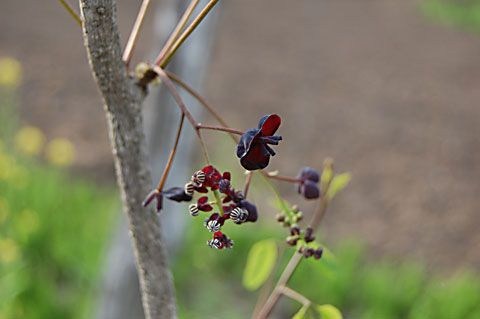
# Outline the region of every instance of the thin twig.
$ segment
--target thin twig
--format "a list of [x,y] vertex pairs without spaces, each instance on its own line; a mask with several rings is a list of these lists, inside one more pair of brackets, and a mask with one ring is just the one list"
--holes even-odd
[[300,183],[301,181],[302,180],[297,178],[291,177],[278,175],[270,173],[267,173],[266,175],[268,178],[283,181],[293,183]]
[[240,135],[243,135],[244,132],[234,129],[226,127],[212,126],[204,125],[199,123],[197,126],[197,129],[213,130],[226,132],[229,133]]
[[[268,317],[281,296],[281,287],[285,287],[299,264],[303,258],[303,255],[297,251],[295,251],[280,277],[278,281],[276,286],[272,292],[256,318],[257,319],[264,319]],[[325,213],[328,206],[328,200],[327,196],[324,196],[328,190],[329,185],[327,185],[323,192],[318,205],[312,217],[310,224],[314,231],[317,229]]]
[[247,198],[247,196],[251,182],[253,174],[253,171],[249,171],[247,174],[244,189],[244,197]]
[[150,0],[143,0],[135,21],[134,25],[131,32],[124,51],[122,58],[128,68],[128,66],[131,60],[138,38],[141,29],[145,18],[148,7],[150,3]]
[[182,112],[190,123],[194,129],[200,142],[205,160],[207,164],[211,162],[210,161],[207,148],[206,149],[206,144],[200,131],[198,128],[199,123],[194,119],[192,115],[188,110],[181,97],[180,96],[173,83],[163,69],[157,66],[153,66],[153,70],[155,71],[172,95],[177,104]]
[[82,21],[78,14],[75,11],[65,0],[58,0],[67,11],[74,19],[81,28],[82,25]]
[[183,43],[197,27],[207,15],[211,10],[218,2],[220,0],[210,0],[210,1],[194,20],[185,30],[176,41],[173,45],[171,49],[159,65],[162,68],[166,66],[169,62],[178,49]]
[[180,137],[184,122],[185,117],[184,113],[182,113],[179,125],[177,131],[174,144],[172,149],[169,155],[169,157],[161,178],[157,187],[158,192],[162,191],[167,178],[175,156],[179,142]]
[[153,70],[155,71],[172,95],[177,104],[181,110],[181,112],[185,115],[187,119],[195,130],[197,130],[198,123],[193,117],[187,108],[175,87],[175,86],[166,73],[162,68],[157,66],[153,66]]
[[[185,82],[182,80],[175,74],[167,70],[164,71],[172,80],[178,84],[183,88],[199,102],[202,106],[206,108],[209,113],[224,127],[230,127],[226,122],[216,110],[195,90]],[[229,134],[236,144],[238,142],[237,138],[233,134]]]
[[297,301],[303,305],[303,306],[308,307],[310,306],[312,302],[307,298],[303,295],[294,290],[287,286],[282,286],[284,287],[279,287],[280,292],[284,295],[288,297]]
[[192,0],[185,11],[175,28],[155,60],[155,65],[160,65],[162,61],[165,57],[167,53],[171,51],[173,45],[177,39],[180,33],[185,26],[199,2],[199,0]]

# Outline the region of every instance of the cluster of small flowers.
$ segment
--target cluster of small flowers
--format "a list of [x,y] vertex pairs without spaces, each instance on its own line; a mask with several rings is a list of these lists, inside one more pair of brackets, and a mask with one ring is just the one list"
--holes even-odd
[[[217,249],[230,248],[233,246],[233,241],[220,231],[226,221],[230,220],[236,224],[242,224],[246,222],[255,222],[258,218],[257,207],[245,199],[243,193],[234,189],[231,185],[231,175],[228,171],[221,174],[213,165],[209,165],[193,174],[191,181],[185,185],[184,190],[187,195],[193,196],[194,192],[203,193],[213,192],[215,197],[220,203],[216,202],[220,212],[215,212],[205,219],[204,224],[209,231],[214,233],[213,238],[206,243],[210,246]],[[213,210],[212,203],[208,203],[208,196],[202,196],[194,203],[189,206],[189,211],[192,216],[198,216],[200,211],[209,212]]]
[[202,194],[213,193],[215,201],[209,202],[209,197],[206,195],[199,197],[196,202],[189,205],[189,211],[191,216],[197,216],[202,212],[212,212],[215,204],[219,211],[211,213],[209,217],[205,219],[204,225],[209,231],[214,233],[213,238],[207,242],[210,247],[220,249],[233,247],[233,241],[221,232],[221,228],[228,219],[237,224],[242,224],[246,222],[255,222],[258,218],[257,207],[245,199],[243,193],[234,189],[231,185],[231,175],[228,171],[221,174],[213,165],[208,165],[193,174],[190,181],[186,183],[184,187],[174,187],[165,191],[157,192],[149,196],[143,205],[148,205],[155,198],[160,199],[162,195],[171,200],[179,202],[188,202],[193,199],[195,192]]
[[300,243],[299,251],[306,258],[313,256],[317,259],[321,258],[323,252],[323,248],[315,249],[307,246],[315,241],[315,237],[313,233],[313,228],[309,226],[302,230],[300,226],[297,223],[302,220],[303,214],[295,205],[291,212],[291,217],[284,214],[277,214],[277,221],[285,227],[289,227],[290,235],[286,239],[286,243],[290,246],[296,246]]

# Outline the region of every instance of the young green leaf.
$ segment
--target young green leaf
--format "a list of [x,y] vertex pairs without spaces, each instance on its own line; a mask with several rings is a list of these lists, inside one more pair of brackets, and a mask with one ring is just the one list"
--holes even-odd
[[243,284],[245,288],[252,291],[258,289],[268,278],[274,267],[277,257],[277,247],[275,241],[272,239],[267,239],[258,242],[253,245],[249,252],[243,276]]
[[330,200],[334,198],[336,194],[342,190],[347,186],[351,179],[351,174],[349,173],[342,173],[344,174],[339,174],[334,176],[331,182],[327,192],[327,198],[330,199]]
[[321,319],[343,319],[343,317],[340,311],[334,306],[329,304],[324,304],[326,305],[317,305],[314,307],[317,312],[321,315]]

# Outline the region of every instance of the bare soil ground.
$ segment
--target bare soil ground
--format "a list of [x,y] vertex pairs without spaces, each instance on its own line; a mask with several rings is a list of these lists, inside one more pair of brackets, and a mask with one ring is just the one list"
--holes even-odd
[[[407,256],[419,258],[434,266],[451,269],[462,266],[480,266],[480,123],[480,37],[434,24],[425,20],[418,10],[416,1],[370,0],[323,1],[319,0],[235,0],[223,2],[219,32],[207,93],[209,100],[223,109],[226,116],[239,128],[250,127],[244,123],[255,123],[261,115],[276,112],[285,119],[280,132],[285,138],[271,167],[287,174],[295,174],[298,167],[305,165],[319,167],[325,156],[336,158],[336,169],[352,171],[354,178],[349,189],[338,198],[326,220],[325,232],[329,238],[351,237],[364,239],[377,257],[387,255],[402,259]],[[113,174],[100,100],[90,77],[79,30],[56,2],[3,0],[0,13],[0,55],[16,56],[25,66],[25,77],[21,92],[21,110],[23,121],[39,126],[50,136],[61,135],[74,140],[79,152],[76,169],[103,181]],[[122,30],[127,31],[133,20],[138,1],[120,1]],[[139,57],[149,51],[144,41],[139,51]]]

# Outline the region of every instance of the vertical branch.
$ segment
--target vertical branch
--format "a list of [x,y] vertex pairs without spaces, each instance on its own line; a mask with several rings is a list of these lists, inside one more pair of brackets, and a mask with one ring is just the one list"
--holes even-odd
[[140,31],[142,27],[148,7],[150,3],[150,0],[143,0],[139,11],[133,27],[125,48],[122,59],[123,59],[124,63],[128,66],[132,57],[138,37]]
[[130,230],[140,283],[143,307],[147,319],[165,318],[169,319],[176,318],[176,308],[171,274],[168,267],[165,246],[158,217],[152,209],[143,209],[141,204],[144,196],[151,188],[151,177],[147,164],[146,150],[141,112],[141,103],[143,99],[143,92],[128,78],[122,58],[116,13],[116,0],[80,0],[81,11],[83,19],[83,35],[91,69],[103,98],[116,170],[118,183],[122,197],[124,209],[128,217]]

